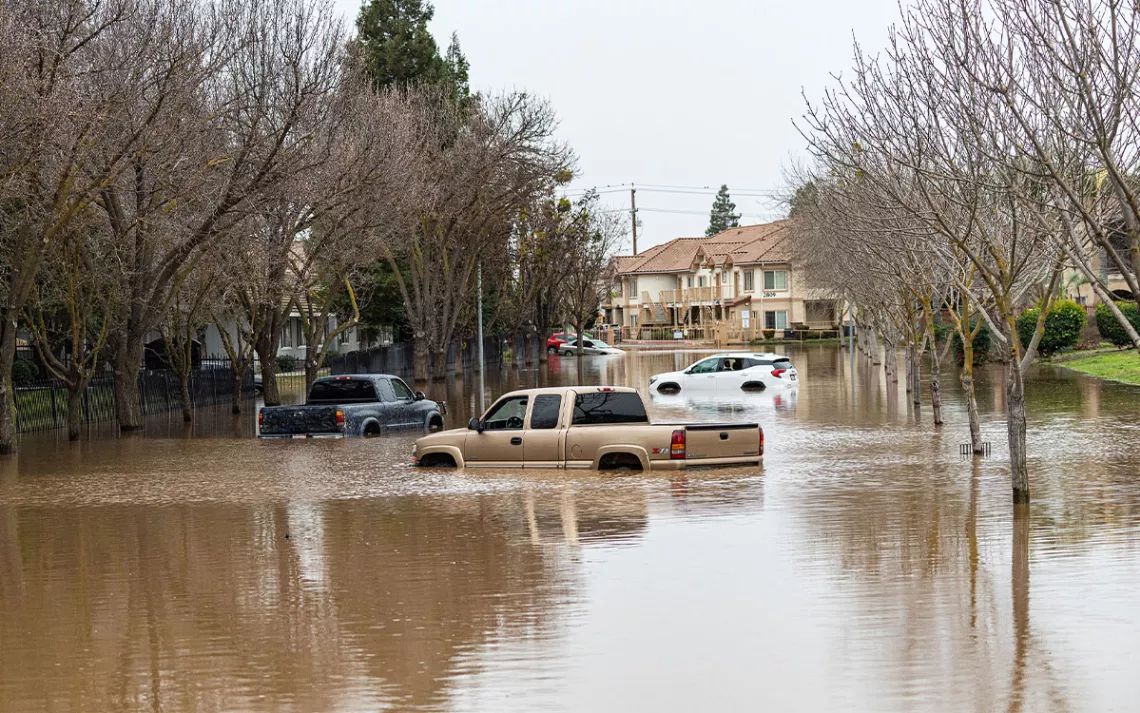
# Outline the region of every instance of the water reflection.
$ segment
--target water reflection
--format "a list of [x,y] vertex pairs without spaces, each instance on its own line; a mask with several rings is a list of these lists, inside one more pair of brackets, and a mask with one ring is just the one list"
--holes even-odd
[[[252,436],[252,416],[203,418],[187,433],[179,423],[158,424],[143,438],[98,438],[74,444],[31,438],[19,458],[0,460],[0,711],[227,710],[740,710],[764,706],[781,710],[1129,710],[1140,700],[1130,652],[1140,635],[1140,491],[1140,391],[1049,369],[1035,369],[1027,385],[1035,501],[1030,511],[1012,512],[1003,460],[1001,365],[983,368],[978,376],[983,435],[995,445],[990,460],[959,459],[956,445],[967,438],[965,411],[952,372],[943,375],[946,426],[936,430],[909,402],[904,389],[836,348],[787,349],[803,380],[797,389],[720,399],[652,396],[654,420],[758,419],[766,428],[768,453],[762,468],[643,474],[418,471],[407,466],[412,436],[329,442],[257,442]],[[686,367],[705,353],[647,352],[600,360],[552,359],[548,366],[488,373],[488,401],[507,389],[545,384],[619,383],[646,389],[650,374]],[[433,387],[447,396],[452,424],[464,423],[478,403],[471,374]]]

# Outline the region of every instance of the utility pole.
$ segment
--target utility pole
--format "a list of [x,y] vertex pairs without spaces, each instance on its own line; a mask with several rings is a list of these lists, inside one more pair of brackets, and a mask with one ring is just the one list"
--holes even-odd
[[485,410],[485,366],[484,343],[483,320],[483,295],[481,262],[479,262],[477,270],[478,294],[478,349],[479,371],[479,417],[481,418]]
[[632,249],[635,256],[638,254],[637,243],[637,220],[636,197],[636,189],[631,187],[631,208],[632,230]]

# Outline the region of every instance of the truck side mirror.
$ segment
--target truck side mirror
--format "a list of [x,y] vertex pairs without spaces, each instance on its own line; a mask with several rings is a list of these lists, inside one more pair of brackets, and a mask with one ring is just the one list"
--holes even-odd
[[422,401],[426,399],[426,395],[421,391],[416,391],[414,395],[416,401]]
[[474,430],[482,434],[483,429],[481,419],[474,417],[469,420],[468,426],[469,430]]

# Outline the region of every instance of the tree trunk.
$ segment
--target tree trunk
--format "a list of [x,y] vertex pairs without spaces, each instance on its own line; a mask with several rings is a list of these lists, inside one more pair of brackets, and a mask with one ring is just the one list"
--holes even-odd
[[141,339],[120,338],[114,346],[112,358],[113,386],[115,401],[116,414],[121,432],[142,431],[144,426],[138,379],[143,357],[144,346]]
[[307,357],[304,364],[305,382],[305,394],[308,394],[313,384],[319,375],[319,368],[316,361]]
[[943,423],[940,381],[940,361],[938,351],[936,347],[932,331],[931,334],[931,380],[930,384],[932,404],[933,419],[934,425],[940,425]]
[[17,449],[16,415],[12,374],[16,351],[16,319],[5,319],[0,326],[0,455],[13,454]]
[[1026,420],[1023,376],[1016,359],[1016,351],[1010,354],[1011,362],[1008,366],[1006,390],[1007,420],[1012,486],[1014,505],[1030,503],[1030,494],[1026,450]]
[[279,406],[281,402],[277,377],[277,370],[276,357],[277,347],[275,335],[263,334],[257,340],[255,348],[259,361],[262,379],[262,394],[265,406]]
[[189,371],[180,371],[178,375],[179,381],[181,407],[183,419],[185,423],[189,423],[193,421],[193,410],[194,406],[190,391],[190,376]]
[[973,341],[971,335],[964,335],[959,332],[963,347],[963,362],[960,368],[960,378],[963,391],[966,397],[972,452],[976,455],[984,453],[981,438],[980,421],[977,407],[976,394],[973,377]]
[[68,437],[69,441],[76,441],[80,439],[83,420],[82,402],[84,392],[87,384],[85,383],[77,388],[70,384],[68,389],[67,410],[67,419]]
[[966,398],[972,452],[976,455],[984,454],[981,437],[980,422],[972,373],[972,367],[968,372],[964,367],[961,373],[961,382]]
[[920,348],[916,346],[914,352],[913,367],[911,376],[912,378],[912,386],[911,391],[913,399],[913,404],[917,405],[921,404],[921,365],[922,365]]
[[448,345],[445,343],[442,347],[437,349],[433,355],[432,364],[432,377],[434,381],[446,381],[448,370]]
[[906,370],[905,379],[905,389],[907,394],[911,393],[913,389],[913,378],[914,346],[912,342],[908,339],[905,350],[905,366]]
[[421,384],[428,381],[429,375],[429,365],[430,351],[428,342],[426,336],[421,336],[417,335],[414,340],[413,353],[414,362],[413,369],[413,378],[415,382]]
[[526,340],[525,333],[520,327],[514,334],[513,356],[512,357],[515,363],[516,369],[521,370],[524,368],[526,361]]
[[232,382],[231,397],[231,408],[232,414],[236,415],[241,414],[242,410],[241,404],[244,378],[244,374],[235,371],[231,371]]

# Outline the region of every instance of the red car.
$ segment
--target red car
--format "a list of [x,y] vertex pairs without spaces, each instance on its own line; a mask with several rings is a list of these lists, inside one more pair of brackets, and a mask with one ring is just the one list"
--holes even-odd
[[[551,354],[557,354],[561,346],[566,342],[575,338],[577,334],[571,333],[557,333],[550,337],[546,343],[546,349]],[[585,338],[592,338],[592,335],[586,333]]]

